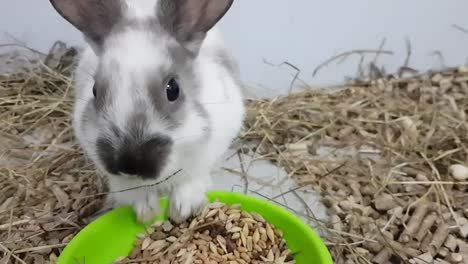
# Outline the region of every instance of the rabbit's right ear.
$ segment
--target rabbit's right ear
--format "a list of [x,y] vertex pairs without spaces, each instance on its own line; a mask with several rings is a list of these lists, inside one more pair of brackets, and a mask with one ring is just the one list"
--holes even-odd
[[119,0],[49,0],[58,13],[65,19],[84,34],[84,35],[96,45],[100,46],[107,35],[108,35],[113,27],[122,16],[122,5]]
[[231,7],[234,0],[159,0],[159,4],[158,17],[160,22],[169,33],[173,34],[180,43],[193,53],[197,53],[202,41],[204,40],[206,33],[222,19]]

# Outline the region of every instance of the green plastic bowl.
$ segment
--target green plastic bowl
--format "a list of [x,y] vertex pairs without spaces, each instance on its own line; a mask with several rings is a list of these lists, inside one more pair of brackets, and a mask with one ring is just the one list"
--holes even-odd
[[[87,226],[72,239],[59,257],[57,264],[109,264],[119,257],[128,255],[132,251],[134,242],[137,234],[145,232],[145,225],[137,222],[134,211],[129,207],[120,207],[102,216]],[[240,204],[242,209],[248,212],[255,212],[263,216],[266,220],[277,228],[283,231],[287,246],[295,254],[294,258],[297,264],[333,264],[332,259],[327,248],[315,232],[299,218],[290,212],[268,201],[238,193],[224,192],[210,192],[206,195],[211,202],[216,200],[228,204]],[[161,201],[162,214],[156,217],[155,220],[163,220],[167,219],[168,200],[164,198]]]

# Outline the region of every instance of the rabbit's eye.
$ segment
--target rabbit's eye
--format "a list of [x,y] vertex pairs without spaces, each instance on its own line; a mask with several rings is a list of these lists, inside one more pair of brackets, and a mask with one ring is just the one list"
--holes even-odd
[[172,102],[178,99],[180,91],[179,90],[179,85],[175,79],[173,78],[167,83],[166,88],[167,99],[171,102]]
[[96,85],[95,83],[92,90],[94,97],[96,97],[97,91]]

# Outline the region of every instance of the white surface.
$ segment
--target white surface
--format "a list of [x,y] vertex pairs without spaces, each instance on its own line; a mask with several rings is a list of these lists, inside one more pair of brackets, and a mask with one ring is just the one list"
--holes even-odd
[[[264,59],[273,63],[288,61],[301,69],[301,78],[312,85],[321,85],[341,82],[345,76],[355,76],[359,57],[354,57],[340,65],[334,64],[320,72],[316,77],[312,79],[312,72],[315,67],[333,55],[353,49],[377,49],[383,38],[387,39],[386,49],[394,51],[395,57],[383,56],[380,61],[391,71],[395,71],[403,62],[406,54],[404,38],[409,37],[413,47],[411,66],[423,70],[441,66],[440,60],[435,56],[429,55],[435,50],[441,51],[445,59],[445,65],[450,66],[464,63],[468,55],[468,36],[453,28],[452,24],[468,27],[466,16],[468,1],[464,0],[441,1],[431,0],[398,0],[386,1],[364,0],[345,1],[305,0],[284,1],[272,0],[257,0],[253,1],[237,0],[228,14],[221,23],[227,43],[239,61],[244,80],[249,85],[263,88],[254,90],[268,96],[272,89],[283,93],[288,90],[294,71],[287,67],[273,67],[263,63]],[[81,35],[66,22],[53,10],[48,1],[26,0],[4,1],[0,8],[0,42],[12,42],[5,32],[36,49],[46,52],[55,40],[60,39],[72,44],[82,44]]]
[[297,186],[294,180],[289,177],[286,171],[266,161],[244,154],[237,155],[237,149],[230,149],[226,154],[220,167],[213,172],[214,190],[231,191],[248,194],[263,199],[270,199],[278,205],[296,213],[300,218],[320,232],[320,224],[327,221],[328,217],[326,211],[326,207],[322,204],[320,194],[310,190],[310,188],[302,188],[292,192]]

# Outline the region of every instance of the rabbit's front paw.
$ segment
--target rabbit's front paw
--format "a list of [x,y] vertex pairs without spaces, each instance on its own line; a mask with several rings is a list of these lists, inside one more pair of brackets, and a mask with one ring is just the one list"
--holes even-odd
[[203,207],[207,201],[205,192],[206,188],[202,182],[198,184],[188,184],[180,186],[172,192],[170,205],[169,212],[169,218],[176,223],[180,223],[186,220],[190,217],[198,213]]
[[160,202],[159,198],[158,193],[141,190],[132,190],[132,191],[120,193],[117,199],[120,204],[126,204],[132,206],[137,216],[138,221],[143,222],[147,222],[149,221],[160,213]]

